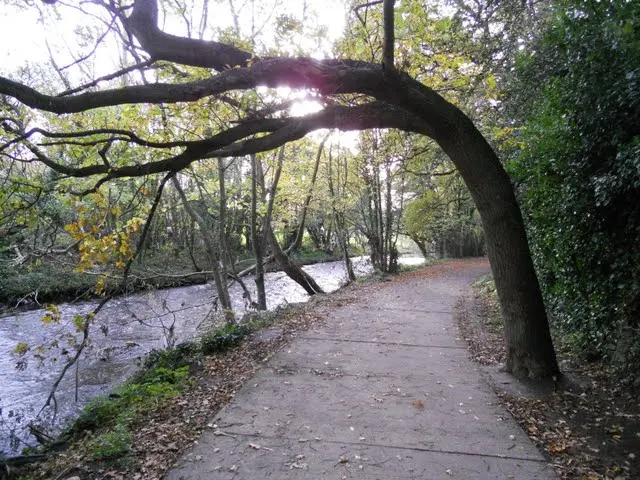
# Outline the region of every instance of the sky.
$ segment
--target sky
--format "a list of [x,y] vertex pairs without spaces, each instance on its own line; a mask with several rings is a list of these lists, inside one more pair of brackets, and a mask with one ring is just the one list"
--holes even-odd
[[[72,51],[76,56],[91,52],[94,43],[82,44],[82,28],[92,21],[91,17],[70,6],[83,3],[86,10],[97,17],[105,18],[102,8],[86,2],[73,2],[69,0],[62,0],[54,7],[42,4],[39,0],[35,0],[32,7],[17,7],[6,1],[0,0],[0,75],[17,78],[19,73],[22,81],[36,86],[42,78],[42,68],[50,72],[48,45],[59,68],[73,63]],[[252,3],[247,0],[235,0],[236,4],[246,6],[239,12],[241,29],[246,36],[250,33],[252,23],[263,30],[259,38],[268,48],[273,35],[275,24],[273,12],[274,2],[281,2],[276,14],[288,12],[301,16],[303,0],[264,0],[255,2],[265,10],[247,8]],[[331,43],[340,37],[344,30],[346,14],[343,0],[307,0],[310,11],[316,11],[318,24],[326,26],[328,41],[318,49],[315,43],[301,39],[297,47],[304,48],[314,56],[321,58],[331,52]],[[84,72],[74,66],[64,71],[74,86],[86,82],[87,77],[94,78],[116,71],[120,63],[117,45],[113,37],[108,39],[96,52],[94,61],[87,62]],[[233,27],[233,19],[227,1],[211,0],[207,33],[204,39],[212,39],[216,34],[216,28]],[[161,27],[169,33],[187,36],[187,30],[183,16],[169,14],[160,19]],[[303,101],[291,108],[290,114],[297,116],[320,110],[321,106],[317,102]],[[355,149],[358,132],[336,133],[335,141]],[[185,14],[195,29],[202,15],[198,8],[202,3],[185,0],[197,6],[193,11]],[[284,88],[279,94],[286,96],[293,94]],[[65,89],[61,86],[54,87],[55,92]],[[312,137],[322,137],[323,133],[317,132]],[[297,92],[296,96],[304,97],[304,92]]]
[[[81,4],[88,12],[104,18],[101,7],[93,5],[88,2],[61,1],[55,6],[44,5],[38,0],[34,0],[34,7],[17,7],[7,0],[0,0],[0,71],[5,75],[29,62],[48,62],[47,41],[54,52],[57,64],[61,66],[73,62],[68,50],[87,52],[91,50],[92,45],[79,46],[79,36],[75,33],[92,18],[65,4]],[[236,0],[237,5],[246,5],[239,13],[241,29],[245,35],[250,33],[252,20],[259,27],[265,24],[262,28],[261,40],[266,43],[273,37],[274,17],[271,13],[274,1],[284,4],[277,9],[276,14],[290,12],[301,13],[302,0],[257,0],[258,4],[263,5],[265,12],[252,10],[246,6],[249,2],[245,0]],[[345,24],[345,7],[342,0],[307,0],[311,10],[317,11],[318,23],[327,29],[329,42],[336,40],[342,34]],[[216,5],[220,0],[212,0],[208,20],[209,29],[204,39],[212,39],[215,28],[231,27],[234,22],[226,0],[223,5]],[[173,13],[161,19],[161,27],[169,33],[186,36],[187,32],[183,18]],[[313,56],[323,56],[324,51],[314,50],[313,42],[302,40],[297,46],[310,50]],[[200,12],[197,8],[189,16],[196,29],[200,16]],[[117,53],[113,52],[115,46],[112,41],[107,48],[117,63]],[[198,5],[202,3],[191,0],[180,0]],[[330,49],[330,43],[324,46],[325,52]]]

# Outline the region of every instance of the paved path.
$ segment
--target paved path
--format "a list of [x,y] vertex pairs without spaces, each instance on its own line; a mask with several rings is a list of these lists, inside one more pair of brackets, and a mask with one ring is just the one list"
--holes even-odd
[[200,440],[167,476],[169,480],[254,479],[550,479],[556,477],[526,435],[502,407],[474,364],[469,360],[465,344],[459,338],[452,311],[456,298],[478,274],[488,271],[487,265],[475,261],[461,270],[446,269],[436,277],[382,283],[373,296],[334,310],[324,326],[305,332],[281,351],[239,391],[235,398],[216,418],[212,430],[205,432]]

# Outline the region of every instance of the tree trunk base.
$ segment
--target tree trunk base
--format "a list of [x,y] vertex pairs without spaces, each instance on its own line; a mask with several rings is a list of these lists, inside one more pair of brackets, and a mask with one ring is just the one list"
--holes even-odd
[[526,354],[518,354],[512,347],[507,353],[507,359],[505,367],[505,371],[510,374],[519,379],[530,378],[536,379],[549,378],[559,378],[560,374],[555,363],[551,365],[543,359],[534,358],[530,355]]

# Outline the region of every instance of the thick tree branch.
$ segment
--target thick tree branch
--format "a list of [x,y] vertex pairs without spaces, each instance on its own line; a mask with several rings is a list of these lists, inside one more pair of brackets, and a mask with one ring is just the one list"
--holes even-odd
[[309,88],[314,89],[325,95],[341,93],[370,93],[384,87],[380,74],[382,68],[378,65],[356,61],[326,60],[318,60],[306,58],[278,58],[255,62],[249,67],[227,70],[207,79],[179,84],[158,83],[124,87],[61,97],[43,94],[32,88],[0,76],[0,94],[8,95],[33,108],[59,114],[74,113],[90,110],[96,108],[128,104],[193,102],[203,98],[228,92],[232,90],[245,90],[260,86],[273,87]]
[[[103,174],[97,187],[112,179],[128,177],[135,177],[185,169],[194,162],[205,158],[240,156],[274,149],[288,142],[302,138],[309,132],[323,128],[336,129],[344,131],[374,128],[393,128],[426,134],[431,131],[430,127],[423,121],[401,109],[382,102],[372,102],[367,104],[352,107],[340,106],[333,106],[305,117],[293,117],[281,119],[264,119],[248,121],[217,134],[207,139],[190,142],[180,154],[156,161],[120,167],[112,167],[103,163],[82,167],[73,167],[55,162],[39,149],[27,143],[26,144],[38,160],[57,172],[68,176],[80,178]],[[253,138],[258,133],[268,133],[264,136]]]
[[220,71],[239,66],[246,66],[251,58],[251,54],[228,44],[174,36],[163,32],[158,27],[158,8],[156,0],[136,0],[132,14],[127,18],[125,26],[135,37],[146,52],[155,60],[161,59],[182,64],[214,69]]
[[175,85],[163,84],[153,84],[87,93],[62,98],[42,94],[31,88],[0,76],[0,94],[10,95],[30,107],[57,113],[72,113],[105,106],[139,103],[191,102],[207,96],[216,95],[235,89],[248,89],[260,86],[302,88],[313,89],[324,95],[357,93],[364,94],[395,105],[412,113],[431,127],[429,132],[421,131],[438,141],[450,136],[450,132],[467,124],[462,128],[472,128],[470,121],[455,107],[427,86],[421,84],[406,74],[395,71],[385,71],[382,66],[365,62],[344,60],[318,60],[306,58],[277,58],[257,62],[246,68],[237,68],[225,71],[209,79]]

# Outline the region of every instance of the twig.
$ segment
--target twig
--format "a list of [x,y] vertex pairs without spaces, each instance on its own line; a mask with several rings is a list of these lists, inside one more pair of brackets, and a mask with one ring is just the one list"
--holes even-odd
[[147,60],[128,67],[126,67],[116,72],[98,78],[90,82],[75,88],[64,91],[57,96],[60,97],[71,95],[94,86],[103,81],[108,81],[128,73],[134,70],[140,69],[148,66],[152,64],[154,60]]
[[[95,317],[111,299],[115,296],[115,292],[103,299],[94,310],[85,316],[82,332],[82,339],[75,354],[65,365],[55,381],[52,387],[45,403],[39,412],[37,418],[53,401],[54,405],[54,411],[53,422],[57,413],[57,403],[55,394],[61,382],[64,378],[68,370],[77,362],[88,343],[89,339],[90,325]],[[122,282],[123,288],[125,288],[129,271],[133,262],[139,253],[145,242],[149,231],[151,222],[159,204],[166,182],[175,175],[175,172],[169,172],[164,177],[159,186],[140,238],[134,255],[128,261],[124,273]]]

